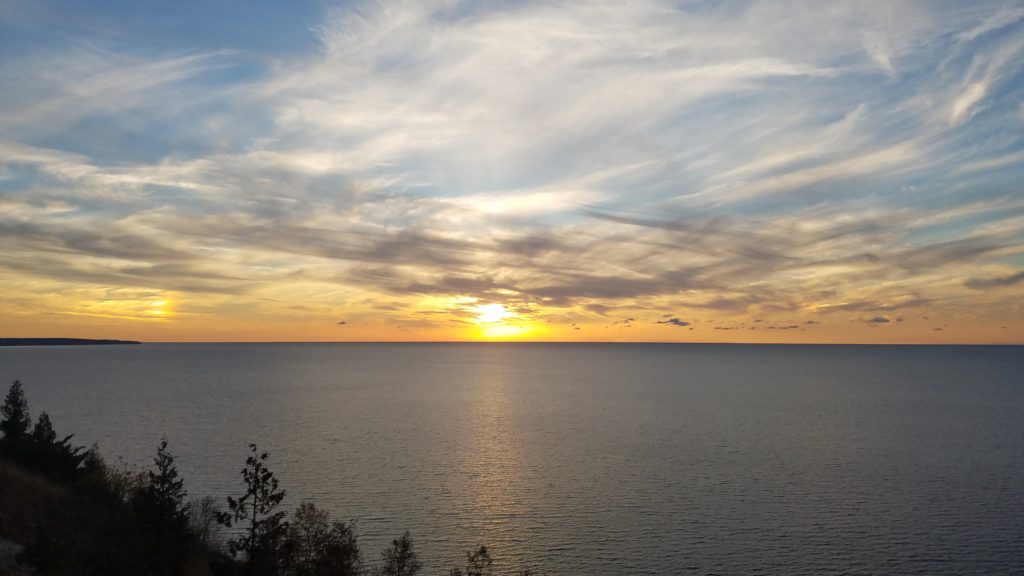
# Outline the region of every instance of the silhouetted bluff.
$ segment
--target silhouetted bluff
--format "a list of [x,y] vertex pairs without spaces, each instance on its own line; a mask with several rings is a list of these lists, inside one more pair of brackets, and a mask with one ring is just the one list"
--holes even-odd
[[54,346],[77,345],[136,345],[141,343],[137,341],[118,340],[108,339],[89,339],[67,338],[0,338],[0,346]]

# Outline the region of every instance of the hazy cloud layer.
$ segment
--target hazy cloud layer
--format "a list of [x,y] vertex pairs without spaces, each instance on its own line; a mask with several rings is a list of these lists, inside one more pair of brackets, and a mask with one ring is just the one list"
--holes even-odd
[[[53,19],[58,8],[12,24],[25,40],[4,42],[0,71],[0,159],[0,286],[10,293],[75,286],[83,303],[105,290],[131,290],[153,300],[166,292],[185,302],[179,312],[204,318],[266,314],[278,318],[344,316],[350,329],[373,317],[402,327],[457,325],[480,303],[499,303],[527,318],[567,328],[636,319],[653,331],[691,325],[675,316],[778,317],[774,330],[796,330],[826,317],[880,325],[894,312],[940,310],[973,325],[1024,321],[1014,290],[1024,278],[1024,9],[1001,2],[784,3],[748,2],[517,3],[497,6],[444,2],[361,2],[324,7],[276,50],[226,35],[222,45],[184,35],[144,47],[140,39]],[[39,294],[10,307],[67,312]]]

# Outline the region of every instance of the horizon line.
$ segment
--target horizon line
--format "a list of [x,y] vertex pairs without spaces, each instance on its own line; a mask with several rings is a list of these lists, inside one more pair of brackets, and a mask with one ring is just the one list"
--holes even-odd
[[757,345],[780,346],[1024,346],[1024,342],[1012,343],[955,342],[951,343],[901,342],[867,343],[863,342],[745,342],[681,341],[663,340],[603,341],[515,340],[345,340],[339,341],[331,340],[289,341],[264,340],[236,341],[198,340],[194,341],[137,341],[143,344],[668,344],[691,345]]

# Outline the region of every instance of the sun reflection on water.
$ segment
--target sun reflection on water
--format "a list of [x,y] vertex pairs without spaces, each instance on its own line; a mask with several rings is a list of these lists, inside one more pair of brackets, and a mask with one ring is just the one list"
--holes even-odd
[[[503,373],[485,371],[489,363],[485,363],[478,377],[470,388],[474,408],[466,423],[465,445],[467,449],[460,460],[465,471],[457,488],[464,492],[464,502],[471,502],[472,506],[462,526],[466,533],[458,536],[486,543],[494,550],[507,557],[518,557],[523,551],[522,535],[514,528],[519,524],[514,519],[528,515],[530,511],[525,504],[524,493],[530,491],[524,479],[524,472],[529,466],[528,457],[520,438],[522,432],[514,426],[517,401],[511,380]],[[487,354],[503,354],[502,350],[494,349]]]

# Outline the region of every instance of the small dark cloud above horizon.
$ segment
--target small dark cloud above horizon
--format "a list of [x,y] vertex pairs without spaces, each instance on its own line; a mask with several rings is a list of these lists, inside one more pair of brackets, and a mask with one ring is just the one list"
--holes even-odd
[[683,320],[677,317],[672,317],[668,319],[660,321],[656,321],[655,324],[665,324],[672,325],[680,327],[685,327],[690,326],[691,323]]

